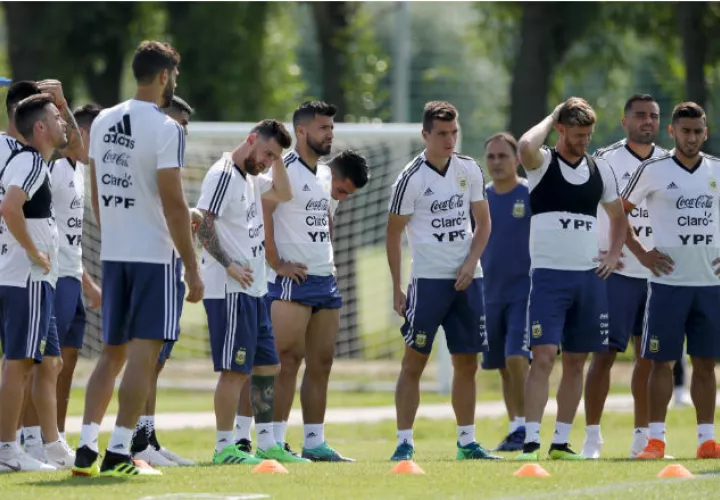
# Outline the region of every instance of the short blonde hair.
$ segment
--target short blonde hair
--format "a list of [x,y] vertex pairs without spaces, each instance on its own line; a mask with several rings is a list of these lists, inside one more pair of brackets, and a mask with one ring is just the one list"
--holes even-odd
[[586,100],[576,97],[571,97],[565,102],[560,110],[558,118],[558,123],[566,126],[575,127],[586,127],[594,125],[596,121],[596,115],[593,109]]

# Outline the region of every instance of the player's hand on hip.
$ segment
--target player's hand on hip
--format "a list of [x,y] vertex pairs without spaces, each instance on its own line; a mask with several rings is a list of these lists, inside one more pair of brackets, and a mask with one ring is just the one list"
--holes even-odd
[[477,268],[477,261],[473,262],[466,260],[457,272],[456,277],[455,290],[460,291],[465,290],[472,282],[474,278],[475,272]]
[[307,266],[303,264],[299,263],[291,262],[287,262],[283,261],[276,270],[276,272],[279,276],[288,277],[292,279],[295,283],[299,284],[307,278]]
[[655,276],[659,276],[669,274],[673,271],[674,261],[667,255],[656,249],[653,249],[641,255],[638,259],[642,265],[651,270],[651,271]]
[[254,280],[253,277],[253,271],[248,267],[242,265],[237,262],[233,262],[227,269],[227,272],[230,277],[239,283],[242,287],[244,289],[251,287]]
[[87,307],[91,309],[96,309],[100,307],[102,302],[102,293],[100,288],[94,281],[83,286],[83,291],[88,299]]
[[599,264],[595,272],[601,279],[607,279],[614,271],[623,270],[624,265],[621,259],[622,253],[618,255],[613,255],[605,251],[600,251],[600,255],[592,260],[599,263]]
[[204,297],[204,284],[198,270],[190,270],[186,269],[184,279],[187,285],[188,292],[187,294],[186,301],[193,303],[199,302]]
[[190,208],[191,226],[191,230],[193,234],[196,234],[203,220],[202,212],[195,208]]
[[406,311],[407,299],[405,293],[401,290],[396,290],[393,295],[393,307],[396,313],[400,316],[404,318]]
[[36,82],[41,92],[49,94],[53,97],[55,104],[59,107],[67,103],[63,91],[61,82],[59,80],[50,79]]
[[43,274],[49,274],[51,267],[49,256],[50,255],[44,252],[37,251],[33,253],[28,253],[28,255],[33,264],[39,267],[43,270]]

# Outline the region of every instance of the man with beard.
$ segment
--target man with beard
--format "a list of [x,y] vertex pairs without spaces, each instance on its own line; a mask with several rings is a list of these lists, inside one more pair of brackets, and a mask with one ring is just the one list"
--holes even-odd
[[665,419],[673,388],[672,364],[682,355],[685,341],[692,363],[691,393],[697,417],[697,459],[720,459],[720,445],[715,441],[714,426],[716,395],[715,359],[720,358],[720,317],[716,311],[720,299],[720,236],[718,202],[718,181],[720,177],[720,160],[703,154],[700,149],[707,138],[706,113],[694,102],[683,102],[673,108],[670,132],[676,145],[669,155],[644,162],[635,172],[623,192],[624,208],[629,214],[645,200],[653,225],[653,250],[646,249],[633,230],[628,232],[627,246],[644,266],[651,270],[642,343],[642,355],[652,363],[648,385],[649,419],[649,440],[637,459],[662,459],[665,454]]
[[[642,333],[642,324],[647,296],[647,280],[650,272],[626,248],[623,260],[623,269],[615,272],[608,277],[606,285],[607,289],[609,322],[609,351],[593,353],[585,385],[585,400],[586,437],[582,452],[583,457],[595,459],[600,457],[602,441],[600,430],[600,421],[610,385],[610,373],[618,352],[624,352],[631,337],[635,350],[635,361],[632,380],[632,391],[634,400],[635,426],[630,454],[632,459],[643,450],[647,440],[648,424],[647,385],[651,362],[642,358],[640,341]],[[632,175],[641,163],[650,158],[667,155],[665,149],[655,146],[660,122],[660,109],[654,98],[646,94],[634,94],[625,103],[622,125],[626,132],[627,138],[597,152],[595,157],[604,159],[613,171],[621,190],[625,188]],[[644,202],[627,215],[632,229],[646,248],[652,248],[652,230],[647,209]],[[599,246],[601,254],[608,251],[609,220],[604,210],[597,210]]]
[[[292,200],[282,203],[263,199],[264,219],[266,223],[266,247],[268,263],[273,270],[269,279],[268,298],[271,302],[271,317],[281,366],[276,385],[276,403],[274,411],[275,439],[289,450],[285,442],[285,431],[295,392],[297,373],[304,357],[306,365],[301,391],[304,426],[303,456],[314,461],[348,461],[326,443],[324,436],[324,422],[328,384],[338,329],[341,298],[334,272],[334,262],[331,238],[331,191],[332,175],[330,167],[318,163],[319,158],[330,153],[333,139],[333,119],[337,108],[324,102],[304,102],[294,113],[293,122],[296,138],[295,150],[283,157],[294,195]],[[345,192],[352,193],[358,187],[350,180],[345,183]]]
[[[103,350],[88,383],[80,442],[73,471],[75,475],[130,477],[161,473],[153,468],[138,468],[130,458],[132,433],[147,400],[149,386],[163,342],[176,340],[177,332],[176,276],[178,252],[185,268],[185,279],[189,289],[187,301],[196,302],[202,299],[203,287],[192,241],[190,214],[183,190],[180,170],[183,166],[185,137],[182,127],[159,109],[168,105],[174,93],[180,57],[170,45],[161,42],[147,41],[140,44],[133,57],[132,68],[137,85],[136,97],[101,112],[91,128],[90,165],[93,210],[101,233],[103,340]],[[116,424],[101,466],[97,465],[99,428],[113,392],[115,379],[127,360],[127,364],[118,393],[119,406]]]
[[[562,348],[562,377],[557,395],[558,410],[553,440],[549,453],[550,459],[575,460],[584,458],[569,448],[569,435],[582,393],[584,365],[589,353],[606,351],[608,339],[606,293],[604,281],[618,266],[627,229],[627,222],[619,197],[617,185],[613,172],[604,160],[591,158],[586,152],[596,121],[595,112],[585,100],[573,97],[555,108],[554,112],[523,135],[518,147],[521,162],[527,173],[530,192],[531,223],[530,234],[531,280],[526,331],[532,354],[532,362],[525,385],[526,435],[523,452],[517,459],[535,461],[539,459],[541,419],[549,396],[549,380],[558,352]],[[599,205],[608,213],[610,223],[608,252],[598,258],[596,219]],[[554,127],[560,135],[556,147],[551,150],[542,144]]]
[[[203,245],[203,275],[209,283],[208,291],[215,287],[224,288],[224,300],[217,300],[212,297],[205,301],[214,369],[220,374],[215,392],[215,410],[217,435],[213,464],[259,463],[263,459],[273,459],[282,462],[308,462],[285,450],[274,438],[272,418],[273,414],[275,376],[280,368],[272,328],[264,299],[267,292],[264,243],[265,235],[262,213],[259,206],[263,198],[278,203],[289,201],[293,195],[287,170],[281,160],[283,150],[291,145],[291,137],[282,124],[275,120],[264,120],[254,127],[245,141],[213,165],[204,179],[197,207],[204,216],[197,233]],[[234,420],[243,386],[251,373],[251,399],[258,437],[257,458],[241,450],[234,440]],[[272,177],[260,173],[272,165]],[[226,272],[217,273],[218,268]]]

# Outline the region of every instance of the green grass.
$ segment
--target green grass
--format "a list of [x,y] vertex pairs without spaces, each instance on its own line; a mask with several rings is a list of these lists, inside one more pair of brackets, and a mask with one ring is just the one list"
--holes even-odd
[[[134,500],[150,496],[161,499],[163,495],[186,493],[182,498],[201,498],[200,493],[222,495],[214,498],[232,498],[241,493],[264,493],[275,499],[403,499],[434,498],[452,499],[545,498],[641,498],[645,500],[676,498],[714,498],[720,483],[720,477],[699,475],[719,472],[719,461],[702,461],[685,458],[694,456],[696,442],[693,410],[670,412],[668,424],[669,452],[681,460],[646,462],[623,460],[630,446],[632,423],[631,415],[606,415],[603,428],[606,460],[580,463],[540,462],[552,476],[548,478],[516,478],[511,475],[521,464],[510,459],[497,463],[455,461],[455,431],[453,422],[420,420],[416,426],[416,461],[427,473],[423,476],[397,476],[388,473],[392,465],[388,460],[395,446],[393,422],[368,425],[329,425],[326,433],[331,443],[343,453],[358,459],[356,464],[300,464],[288,466],[289,475],[252,474],[247,466],[210,466],[206,464],[212,453],[215,434],[211,431],[194,431],[160,432],[159,437],[163,445],[183,455],[205,463],[191,468],[166,469],[163,477],[130,480],[73,478],[67,472],[0,475],[0,498],[17,500],[41,498],[123,500]],[[494,446],[507,430],[503,419],[477,420],[478,438],[488,445]],[[682,463],[699,477],[692,480],[657,480],[656,475],[666,463]],[[579,419],[570,441],[579,448],[582,442],[583,430]],[[551,419],[547,419],[543,431],[543,451],[549,442],[552,431]],[[300,443],[300,428],[290,428],[289,439],[296,445]],[[105,445],[108,435],[101,436],[101,445]]]

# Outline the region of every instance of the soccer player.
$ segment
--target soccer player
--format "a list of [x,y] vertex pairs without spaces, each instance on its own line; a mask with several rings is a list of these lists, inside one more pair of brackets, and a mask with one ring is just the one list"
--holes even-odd
[[[445,332],[454,370],[452,389],[452,402],[457,422],[457,459],[497,459],[475,441],[475,424],[477,354],[483,351],[486,345],[481,258],[490,234],[490,214],[485,196],[482,171],[475,161],[454,152],[458,134],[458,112],[451,103],[434,101],[424,106],[422,135],[426,149],[406,166],[392,187],[386,236],[387,256],[392,278],[394,310],[406,320],[401,330],[406,346],[395,393],[398,444],[391,461],[411,460],[414,455],[413,426],[419,402],[419,383],[430,354],[437,329],[442,325]],[[401,288],[402,234],[406,229],[413,262],[407,297]],[[471,210],[476,224],[475,232],[471,232],[470,219]]]
[[[610,373],[618,352],[625,352],[632,337],[635,351],[632,383],[635,425],[630,455],[634,458],[644,447],[647,440],[648,425],[647,384],[651,363],[641,356],[640,339],[647,295],[647,280],[650,272],[626,249],[623,261],[624,267],[609,276],[606,283],[609,321],[609,351],[593,353],[585,384],[585,405],[586,437],[582,452],[583,457],[595,459],[600,457],[602,441],[600,429],[600,421],[610,385]],[[621,190],[625,188],[631,176],[642,162],[650,158],[666,155],[666,151],[655,145],[660,124],[660,109],[654,98],[647,94],[634,94],[625,102],[622,124],[627,138],[599,151],[594,156],[605,160],[612,170]],[[646,205],[642,204],[627,215],[632,229],[646,247],[652,248],[652,229]],[[601,254],[609,250],[609,220],[604,210],[597,210],[599,247]]]
[[296,139],[295,149],[284,157],[294,196],[292,200],[284,203],[263,200],[264,218],[266,222],[266,248],[268,263],[272,269],[268,289],[275,340],[281,364],[276,387],[276,403],[274,411],[275,439],[285,445],[285,433],[294,395],[298,370],[304,357],[306,366],[301,388],[304,429],[304,439],[302,456],[314,461],[353,461],[342,456],[327,444],[324,435],[324,423],[328,384],[339,325],[341,298],[334,273],[334,261],[331,237],[331,186],[344,198],[367,183],[367,170],[353,169],[354,174],[344,177],[344,173],[333,176],[331,169],[319,163],[319,158],[330,153],[333,136],[333,119],[337,108],[324,102],[314,101],[301,104],[292,115]]
[[504,398],[510,422],[510,432],[494,451],[516,451],[521,450],[525,439],[524,385],[529,366],[529,349],[525,341],[525,328],[529,287],[530,257],[529,253],[530,207],[527,181],[518,176],[517,141],[511,134],[499,133],[490,137],[485,144],[485,160],[492,182],[485,188],[493,229],[481,260],[484,276],[483,280],[488,348],[483,354],[482,369],[500,371]]
[[[204,179],[197,208],[203,213],[203,220],[197,232],[203,244],[203,272],[211,283],[215,277],[212,268],[222,267],[225,271],[225,300],[205,302],[214,368],[220,374],[215,393],[215,408],[217,435],[213,464],[259,463],[263,459],[273,459],[282,462],[308,462],[285,450],[274,438],[272,421],[275,377],[279,369],[272,328],[264,299],[266,288],[263,216],[259,206],[263,197],[279,203],[289,201],[293,196],[287,171],[281,160],[283,150],[291,145],[291,137],[282,124],[275,120],[265,120],[254,126],[245,141],[213,165]],[[234,421],[243,385],[251,373],[251,400],[258,436],[257,458],[241,451],[234,441]],[[272,177],[260,173],[272,165]]]
[[648,386],[649,412],[649,440],[643,451],[637,455],[637,459],[662,459],[665,454],[665,417],[673,390],[672,364],[683,354],[683,344],[687,339],[687,351],[692,360],[691,393],[697,416],[697,458],[720,458],[720,445],[715,441],[714,424],[716,397],[715,359],[720,358],[720,343],[717,334],[720,328],[717,306],[720,301],[720,257],[720,239],[718,201],[718,180],[720,176],[720,160],[703,154],[700,149],[707,138],[707,125],[705,111],[694,102],[683,102],[674,107],[669,129],[676,145],[669,155],[644,162],[635,172],[623,192],[626,212],[631,212],[645,200],[653,226],[653,249],[646,249],[633,232],[628,233],[627,247],[651,272],[644,326],[642,355],[652,362]]
[[[13,111],[15,127],[27,144],[16,151],[0,172],[0,189],[3,197],[0,209],[3,219],[0,228],[0,316],[2,323],[0,338],[5,359],[0,387],[0,468],[7,471],[56,470],[55,466],[43,463],[22,451],[16,441],[16,431],[22,410],[25,386],[33,371],[34,362],[42,363],[49,335],[54,295],[53,287],[57,278],[58,233],[53,219],[49,172],[47,164],[57,150],[67,145],[66,125],[52,95],[38,93],[21,101]],[[51,426],[44,426],[47,431],[45,448],[49,460],[66,460],[70,452],[59,438],[55,421]],[[49,410],[54,420],[55,393],[48,394],[40,381],[43,377],[36,371],[33,398],[39,410]],[[47,403],[53,403],[50,410]]]
[[[155,427],[156,396],[158,378],[170,356],[175,343],[173,340],[164,343],[159,356],[155,372],[151,379],[148,397],[143,413],[138,420],[131,444],[131,452],[133,457],[144,461],[152,466],[164,466],[193,465],[194,463],[161,446],[157,439]],[[169,105],[163,108],[164,112],[181,126],[186,137],[190,117],[194,111],[185,101],[176,95],[174,95]],[[185,292],[185,286],[182,280],[182,269],[176,269],[177,305],[177,336],[179,337],[180,320]],[[180,267],[179,260],[176,265]]]
[[[549,396],[549,380],[558,352],[562,348],[562,377],[557,395],[558,410],[552,444],[549,453],[551,459],[577,460],[585,457],[574,452],[568,445],[569,435],[582,393],[584,365],[589,353],[607,351],[608,336],[606,293],[604,281],[618,266],[627,226],[613,172],[604,160],[590,158],[586,152],[596,121],[595,112],[585,100],[573,97],[555,108],[554,112],[523,135],[518,146],[520,160],[527,174],[530,192],[531,225],[530,233],[531,283],[526,331],[532,353],[532,363],[525,383],[526,438],[520,460],[539,460],[540,423]],[[608,212],[610,224],[608,252],[598,258],[596,220],[599,204]],[[542,145],[554,127],[560,135],[555,149],[548,148]]]
[[[81,436],[73,473],[79,475],[128,476],[161,474],[157,469],[136,467],[130,456],[130,446],[134,428],[146,404],[149,387],[163,342],[177,340],[176,264],[178,252],[184,266],[188,292],[187,301],[196,302],[202,298],[203,288],[193,247],[189,211],[182,187],[181,171],[183,164],[185,138],[183,128],[159,109],[169,104],[174,92],[180,57],[169,44],[153,41],[143,41],[133,55],[132,70],[138,86],[134,98],[102,111],[93,124],[91,132],[90,159],[92,202],[102,238],[103,350],[88,383]],[[127,361],[118,394],[119,406],[116,424],[101,466],[97,464],[99,427],[113,393],[115,379]]]

